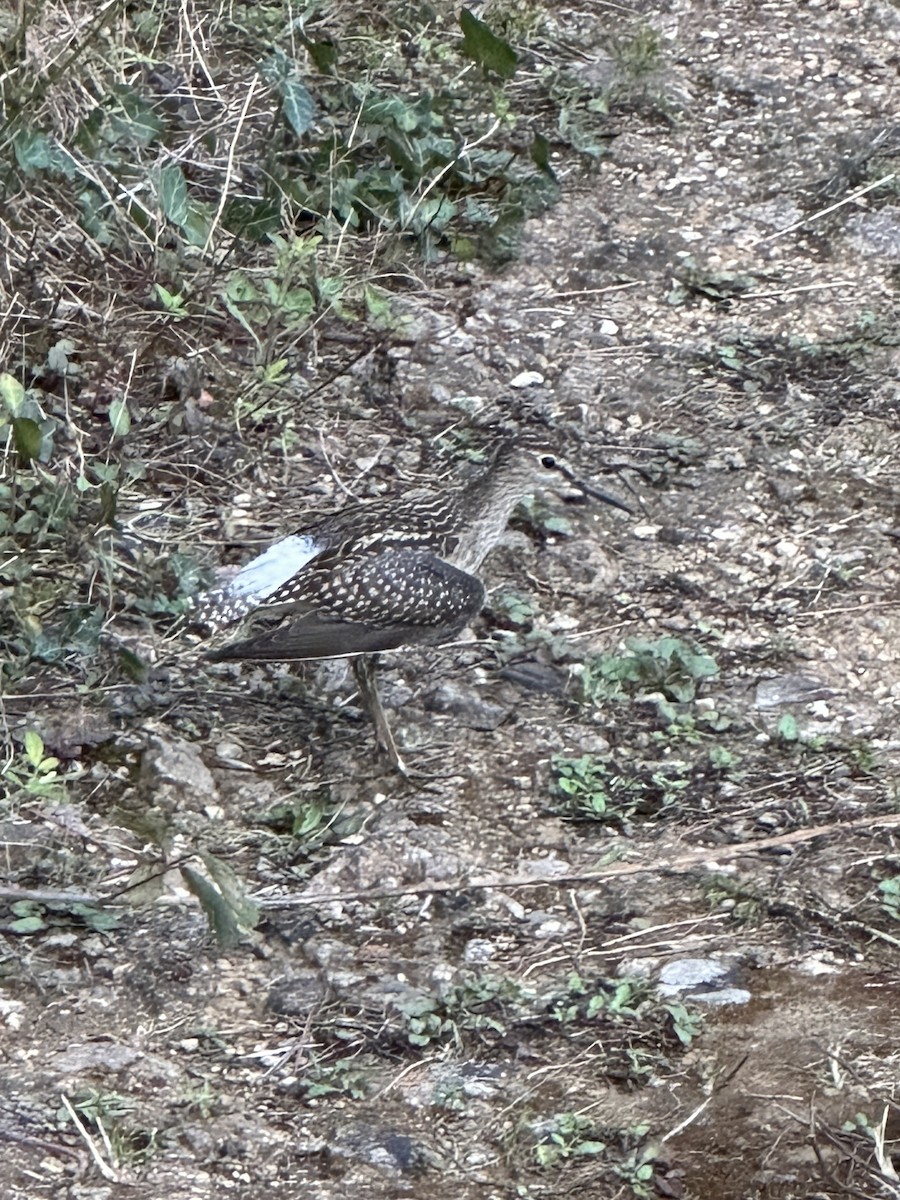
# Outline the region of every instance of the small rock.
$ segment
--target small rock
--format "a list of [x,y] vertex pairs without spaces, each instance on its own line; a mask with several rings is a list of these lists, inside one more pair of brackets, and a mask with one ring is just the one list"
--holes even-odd
[[309,970],[280,981],[271,988],[267,1000],[267,1007],[272,1013],[303,1019],[320,1008],[329,991],[319,972]]
[[444,681],[431,690],[423,699],[427,711],[447,714],[456,717],[466,727],[481,731],[493,731],[509,716],[510,708],[484,700],[474,691],[450,682]]
[[402,1173],[416,1172],[434,1163],[436,1156],[407,1134],[388,1129],[381,1129],[360,1121],[342,1123],[335,1137],[330,1143],[329,1148],[334,1154],[359,1161],[366,1162],[373,1166]]
[[198,811],[219,800],[214,778],[202,759],[198,746],[182,740],[154,737],[141,758],[140,789],[152,804],[173,810],[187,808]]
[[132,1067],[142,1059],[142,1053],[132,1047],[111,1042],[99,1041],[73,1045],[53,1058],[52,1067],[61,1074],[78,1074],[100,1070],[118,1072]]
[[691,1003],[711,1006],[722,1006],[730,1004],[748,1004],[752,997],[751,993],[745,989],[731,987],[727,987],[717,991],[707,992],[691,992],[689,998]]
[[659,974],[660,991],[668,993],[687,990],[703,984],[712,985],[724,980],[729,975],[729,967],[720,961],[711,959],[684,959],[672,962],[663,967]]
[[567,681],[566,673],[548,664],[532,661],[530,662],[512,663],[498,672],[501,678],[521,688],[540,693],[562,694]]
[[755,705],[759,709],[773,708],[781,705],[799,703],[808,704],[814,701],[825,700],[833,697],[834,691],[819,680],[799,674],[787,674],[760,681],[756,689]]
[[525,371],[520,373],[509,381],[509,386],[518,389],[541,385],[545,382],[545,378],[540,372],[534,371]]

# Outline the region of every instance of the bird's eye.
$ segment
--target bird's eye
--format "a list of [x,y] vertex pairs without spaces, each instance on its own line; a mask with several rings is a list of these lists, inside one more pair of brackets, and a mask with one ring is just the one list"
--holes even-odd
[[542,455],[540,459],[541,466],[546,469],[552,469],[557,466],[556,459],[551,455]]

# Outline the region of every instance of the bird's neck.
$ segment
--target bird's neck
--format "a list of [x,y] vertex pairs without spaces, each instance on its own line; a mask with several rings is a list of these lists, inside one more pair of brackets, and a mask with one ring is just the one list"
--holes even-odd
[[501,539],[514,509],[527,491],[517,473],[499,464],[467,485],[460,497],[463,525],[460,550],[454,558],[454,564],[467,571],[477,571],[486,556]]

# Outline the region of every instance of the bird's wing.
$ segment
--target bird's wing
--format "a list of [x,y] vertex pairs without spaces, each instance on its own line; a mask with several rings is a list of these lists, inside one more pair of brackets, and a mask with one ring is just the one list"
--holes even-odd
[[406,548],[370,556],[349,564],[322,580],[315,610],[250,639],[228,645],[205,656],[211,661],[239,660],[288,661],[378,652],[416,643],[438,643],[454,637],[478,612],[484,603],[484,588],[481,581],[430,553]]
[[298,575],[306,566],[326,549],[327,545],[306,534],[297,534],[282,539],[245,565],[227,581],[197,596],[193,606],[198,621],[217,629],[239,620],[261,606],[272,602],[283,592],[290,590],[285,586]]

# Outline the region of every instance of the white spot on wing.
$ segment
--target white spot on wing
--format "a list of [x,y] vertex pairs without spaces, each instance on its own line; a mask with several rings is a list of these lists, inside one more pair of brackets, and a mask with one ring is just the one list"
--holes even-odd
[[227,591],[232,598],[251,598],[264,601],[322,551],[323,546],[307,535],[292,535],[277,542],[242,568],[227,585]]
[[[199,619],[215,629],[240,619],[276,592],[302,570],[305,565],[323,551],[324,545],[307,535],[292,535],[276,543],[237,572],[229,581],[198,596],[195,601]],[[290,587],[292,595],[297,587]]]

